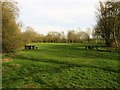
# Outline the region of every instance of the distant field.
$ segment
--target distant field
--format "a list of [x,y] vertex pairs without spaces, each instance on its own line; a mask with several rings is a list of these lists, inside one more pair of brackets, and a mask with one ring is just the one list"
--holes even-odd
[[57,88],[78,88],[116,88],[120,87],[120,84],[118,78],[119,76],[118,69],[120,70],[118,67],[118,64],[120,61],[118,61],[118,53],[116,52],[102,52],[94,50],[87,50],[84,48],[85,44],[75,44],[55,43],[38,43],[34,44],[39,47],[37,50],[24,50],[17,52],[14,54],[5,54],[3,57],[3,68],[2,66],[3,74],[3,88],[45,88],[50,87]]

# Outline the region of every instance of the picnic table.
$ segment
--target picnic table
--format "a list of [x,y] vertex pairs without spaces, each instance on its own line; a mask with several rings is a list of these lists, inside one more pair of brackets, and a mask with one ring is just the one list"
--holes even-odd
[[25,45],[25,49],[36,49],[38,48],[34,45]]
[[88,45],[84,47],[87,49],[94,49],[98,50],[98,45]]

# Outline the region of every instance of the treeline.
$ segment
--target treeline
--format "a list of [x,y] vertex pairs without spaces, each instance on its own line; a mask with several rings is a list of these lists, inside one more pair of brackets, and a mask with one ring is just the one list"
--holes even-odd
[[60,32],[52,31],[47,33],[49,34],[45,35],[44,35],[36,33],[32,27],[27,27],[25,32],[22,33],[24,42],[30,43],[31,42],[42,42],[46,43],[44,42],[53,43],[79,43],[84,41],[89,42],[90,40],[90,34],[87,32],[83,31],[69,30],[67,34],[64,34],[64,32]]

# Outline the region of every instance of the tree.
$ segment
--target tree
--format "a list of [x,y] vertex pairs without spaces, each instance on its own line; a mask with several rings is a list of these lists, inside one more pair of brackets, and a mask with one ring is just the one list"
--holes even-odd
[[105,44],[110,47],[114,42],[116,49],[120,48],[119,47],[120,40],[119,42],[120,36],[120,0],[109,0],[105,2],[100,2],[100,3],[99,7],[100,6],[98,10],[97,17],[97,25],[95,27],[95,32],[100,35],[105,39]]
[[2,51],[2,4],[0,0],[0,54]]
[[61,34],[61,42],[64,43],[65,43],[67,39],[64,33],[64,32],[59,33]]
[[64,33],[65,32],[61,32],[51,31],[47,33],[48,34],[44,36],[44,35],[41,36],[41,40],[44,42],[56,42],[54,43],[64,42],[65,44],[66,40],[66,37]]
[[81,41],[88,41],[89,43],[90,37],[88,33],[84,31],[81,31],[79,32],[78,33],[80,40]]
[[39,42],[38,38],[41,39],[39,37],[41,36],[39,34],[35,32],[33,28],[29,26],[27,26],[26,29],[26,31],[22,33],[22,39],[24,43],[24,44],[28,44],[32,42],[37,42],[37,39]]
[[50,31],[52,32],[48,32],[47,37],[46,35],[47,42],[61,42],[62,38],[62,34],[58,32],[54,31]]
[[70,30],[67,35],[68,42],[73,43],[75,43],[76,39],[76,37],[77,33],[73,30]]
[[96,42],[94,43],[99,43],[99,41],[103,41],[104,43],[104,40],[98,32],[95,31],[97,30],[93,30],[92,33],[92,40]]
[[110,3],[111,7],[110,10],[110,14],[112,22],[111,23],[112,32],[110,33],[112,33],[113,41],[115,42],[113,42],[115,45],[116,49],[120,49],[120,0],[118,0],[118,1]]
[[8,2],[6,0],[2,0],[4,1],[0,2],[2,5],[2,46],[3,52],[10,52],[11,50],[15,50],[19,48],[21,46],[20,42],[21,44],[21,34],[18,23],[16,22],[18,21],[16,21],[19,15],[19,10],[16,2],[12,1]]
[[84,41],[88,41],[89,43],[90,37],[88,33],[84,31],[80,31],[70,30],[67,35],[68,42],[73,43],[78,43]]

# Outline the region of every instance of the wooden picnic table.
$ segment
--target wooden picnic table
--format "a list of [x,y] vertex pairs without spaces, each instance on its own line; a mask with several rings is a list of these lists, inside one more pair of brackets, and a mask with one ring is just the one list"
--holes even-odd
[[98,50],[98,45],[88,45],[84,47],[87,49],[94,49]]
[[36,49],[38,48],[34,45],[25,45],[25,49]]

